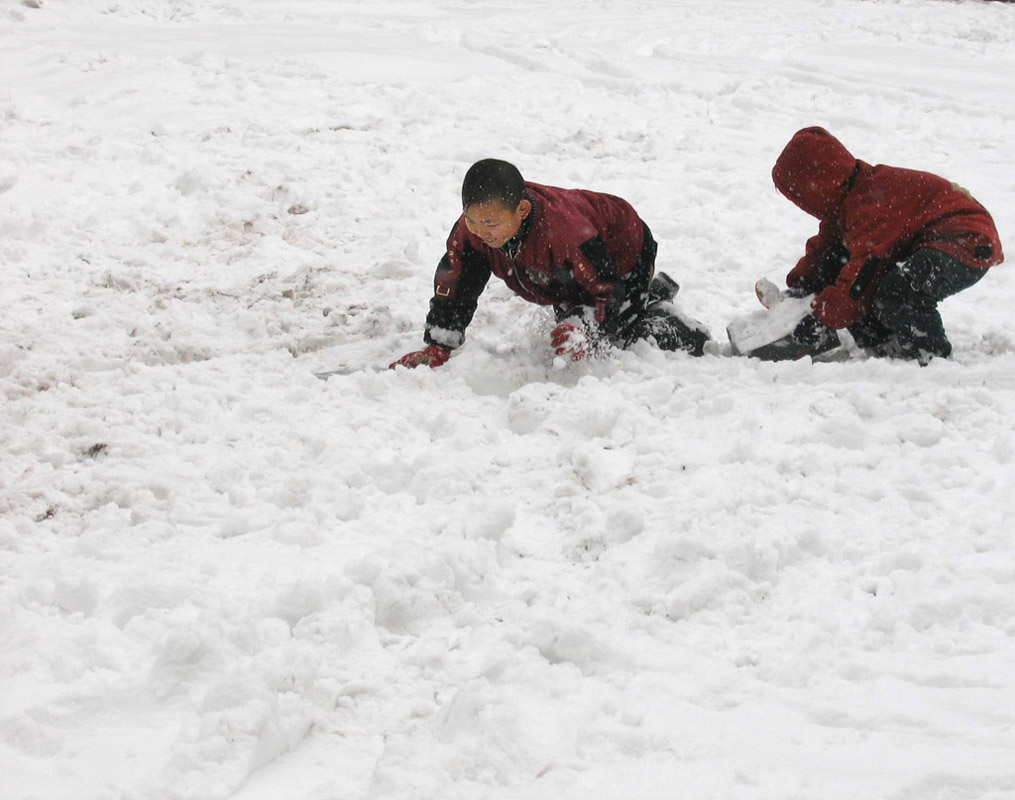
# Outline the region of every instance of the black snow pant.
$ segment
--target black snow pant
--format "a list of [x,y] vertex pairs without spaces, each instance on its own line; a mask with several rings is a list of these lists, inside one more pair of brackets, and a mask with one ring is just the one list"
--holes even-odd
[[984,276],[986,270],[972,267],[941,251],[931,248],[921,248],[894,269],[885,274],[875,294],[873,309],[878,321],[894,334],[901,357],[926,362],[933,357],[949,357],[953,348],[947,337],[937,304],[946,298],[974,285]]
[[[925,247],[914,251],[909,257],[883,276],[875,294],[871,313],[848,329],[858,345],[875,355],[886,355],[927,362],[933,357],[948,357],[952,349],[936,306],[942,300],[977,283],[987,270],[972,267],[934,248]],[[831,285],[850,256],[845,247],[839,245],[824,252],[819,263],[819,278],[823,285]]]
[[[665,273],[655,274],[655,263],[658,247],[647,225],[645,225],[642,250],[634,267],[623,279],[626,287],[624,299],[619,310],[612,319],[608,319],[605,340],[610,344],[624,348],[641,339],[653,340],[660,349],[670,351],[683,350],[695,356],[702,356],[704,345],[710,338],[709,334],[692,321],[681,319],[671,302],[680,286]],[[580,308],[570,305],[559,305],[554,308],[556,318],[560,321],[574,315]]]

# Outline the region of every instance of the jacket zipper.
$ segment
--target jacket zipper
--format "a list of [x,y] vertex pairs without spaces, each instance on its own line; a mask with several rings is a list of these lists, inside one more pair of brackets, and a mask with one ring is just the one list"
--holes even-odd
[[520,251],[523,243],[519,242],[513,251],[508,248],[508,243],[500,248],[501,252],[505,255],[511,265],[512,271],[520,285],[533,297],[538,297],[541,293],[534,292],[530,281],[523,277],[523,272],[518,266],[516,259],[520,253]]

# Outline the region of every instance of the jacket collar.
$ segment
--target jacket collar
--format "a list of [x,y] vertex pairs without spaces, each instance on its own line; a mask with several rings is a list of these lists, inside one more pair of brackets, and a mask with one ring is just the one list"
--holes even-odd
[[527,189],[523,194],[523,198],[529,201],[531,205],[531,210],[529,214],[522,222],[517,234],[499,248],[507,255],[512,258],[516,257],[518,253],[534,226],[538,214],[540,210],[537,200]]

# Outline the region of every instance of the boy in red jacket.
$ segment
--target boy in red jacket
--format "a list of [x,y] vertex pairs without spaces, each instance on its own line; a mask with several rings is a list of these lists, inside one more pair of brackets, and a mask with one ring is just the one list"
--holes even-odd
[[515,294],[532,303],[553,306],[557,324],[550,337],[555,354],[578,361],[605,343],[624,347],[639,339],[653,339],[662,350],[683,350],[700,357],[709,334],[694,323],[681,319],[670,302],[679,286],[663,273],[655,276],[656,241],[630,204],[618,197],[584,190],[568,190],[525,182],[517,168],[503,160],[487,159],[475,163],[466,174],[462,189],[463,213],[448,238],[446,251],[437,268],[424,335],[426,348],[403,356],[390,367],[441,366],[462,342],[490,276],[498,276]]
[[952,349],[936,306],[941,300],[977,283],[990,267],[1004,261],[1001,245],[992,217],[964,188],[933,174],[881,165],[874,166],[854,158],[834,136],[820,127],[808,127],[795,134],[778,159],[771,175],[778,190],[803,210],[820,220],[818,234],[807,241],[804,255],[786,278],[791,293],[817,293],[812,303],[813,319],[805,318],[795,335],[802,340],[823,334],[819,324],[834,329],[847,328],[860,346],[877,355],[892,355],[927,363],[932,356],[948,357]]

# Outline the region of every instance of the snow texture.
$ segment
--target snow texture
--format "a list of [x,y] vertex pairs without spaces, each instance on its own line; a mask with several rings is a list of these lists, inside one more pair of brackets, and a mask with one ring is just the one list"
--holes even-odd
[[[974,0],[825,0],[497,3],[490,0],[0,0],[0,799],[5,800],[585,800],[699,798],[750,800],[1010,800],[1015,794],[1015,343],[1011,312],[1015,278],[1006,264],[942,307],[955,355],[927,366],[866,358],[848,341],[843,361],[774,363],[731,357],[721,341],[701,360],[641,345],[557,369],[549,344],[552,316],[490,284],[464,345],[441,370],[382,368],[420,343],[426,308],[466,167],[483,156],[507,157],[537,182],[605,190],[631,200],[660,240],[660,267],[681,282],[681,303],[715,333],[757,304],[752,287],[762,275],[781,283],[817,225],[775,192],[768,172],[795,129],[824,124],[864,160],[931,170],[967,186],[994,214],[1009,249],[1015,249],[1015,6]],[[358,367],[321,382],[313,373]]]

